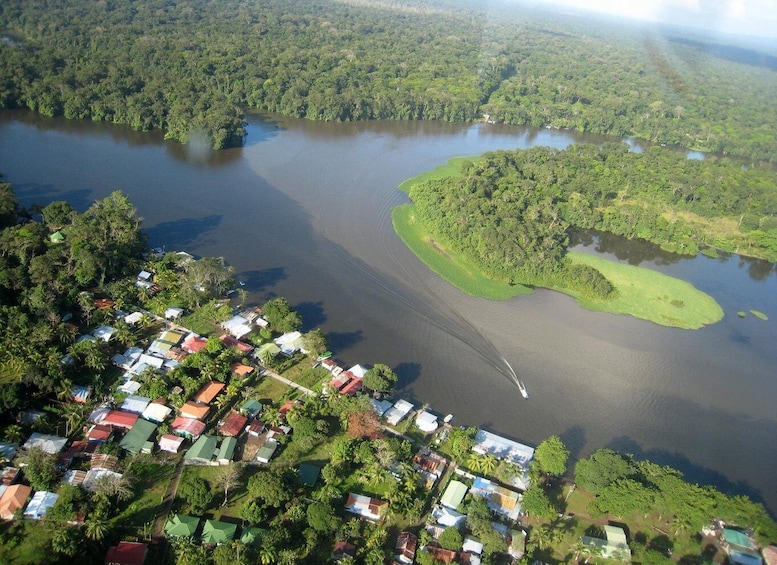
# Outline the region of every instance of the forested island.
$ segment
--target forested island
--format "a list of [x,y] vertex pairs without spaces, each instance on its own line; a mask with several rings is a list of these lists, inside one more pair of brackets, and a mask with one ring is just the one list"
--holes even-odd
[[28,108],[45,115],[128,124],[138,130],[163,129],[169,138],[187,142],[195,134],[219,148],[243,142],[245,106],[317,120],[417,119],[459,121],[479,120],[573,129],[617,136],[632,136],[656,142],[768,161],[777,161],[774,55],[752,46],[728,46],[705,36],[687,36],[687,30],[644,28],[620,21],[606,22],[575,13],[560,14],[517,3],[387,1],[271,0],[260,2],[188,0],[178,2],[117,0],[108,2],[12,0],[0,4],[0,108]]
[[[760,503],[687,482],[677,470],[603,448],[569,466],[570,450],[557,435],[532,448],[469,426],[420,426],[428,406],[396,422],[377,409],[399,384],[393,369],[380,363],[343,371],[326,350],[326,335],[317,328],[298,334],[299,347],[281,354],[275,344],[304,327],[304,321],[282,296],[271,298],[259,307],[244,304],[245,295],[234,289],[234,272],[224,259],[148,249],[137,211],[119,191],[79,212],[63,200],[21,209],[9,184],[0,182],[0,407],[0,470],[4,481],[0,499],[0,561],[16,564],[116,562],[121,556],[143,554],[136,562],[170,565],[284,565],[350,562],[381,565],[399,557],[400,563],[531,563],[720,563],[733,552],[754,552],[777,541],[777,526]],[[364,369],[358,387],[343,388],[341,375]],[[504,455],[503,442],[517,446],[527,456]],[[624,536],[622,543],[610,540],[614,532]]]

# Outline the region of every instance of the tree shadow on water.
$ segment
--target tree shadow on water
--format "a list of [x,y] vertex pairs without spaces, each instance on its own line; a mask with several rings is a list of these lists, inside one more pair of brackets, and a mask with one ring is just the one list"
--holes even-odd
[[403,388],[409,385],[415,381],[420,377],[422,365],[418,363],[408,362],[404,362],[394,366],[394,371],[398,377],[398,388]]
[[327,321],[327,317],[324,311],[323,302],[305,302],[298,304],[294,307],[295,311],[301,316],[303,322],[303,326],[305,330],[309,331],[321,326]]
[[268,287],[272,287],[279,282],[288,278],[284,268],[282,267],[274,267],[269,269],[246,271],[241,273],[238,278],[245,283],[246,290],[253,292],[258,292],[264,290]]
[[145,230],[148,235],[151,245],[163,245],[170,249],[181,249],[190,246],[196,241],[201,240],[202,235],[214,229],[222,221],[222,215],[212,215],[200,218],[187,218],[158,224]]
[[351,332],[327,332],[327,339],[330,349],[339,353],[341,353],[349,349],[364,339],[362,330],[359,330]]

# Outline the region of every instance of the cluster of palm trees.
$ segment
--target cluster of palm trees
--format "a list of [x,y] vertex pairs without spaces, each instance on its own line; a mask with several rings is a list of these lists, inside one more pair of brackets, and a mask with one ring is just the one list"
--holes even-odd
[[493,475],[497,468],[498,464],[498,460],[493,455],[489,454],[484,455],[472,452],[467,460],[467,466],[471,471],[488,475]]

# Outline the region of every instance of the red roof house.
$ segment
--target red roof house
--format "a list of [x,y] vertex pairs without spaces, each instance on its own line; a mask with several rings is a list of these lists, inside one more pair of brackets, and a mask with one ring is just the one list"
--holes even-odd
[[145,543],[121,541],[117,546],[110,547],[106,555],[105,561],[105,565],[143,565],[145,561],[148,548]]
[[340,393],[347,395],[352,395],[354,394],[362,389],[362,379],[354,379],[349,382],[343,387],[341,388]]
[[231,412],[219,427],[220,431],[223,436],[237,436],[242,432],[248,421],[247,417],[243,416],[236,412]]
[[139,416],[138,414],[127,412],[120,410],[111,410],[101,422],[104,425],[111,425],[111,426],[127,430],[131,429],[135,424]]
[[236,347],[240,352],[245,354],[249,353],[254,350],[254,347],[240,341],[232,336],[228,335],[223,335],[219,338],[226,347]]
[[181,345],[181,348],[185,351],[191,353],[196,353],[204,349],[207,345],[207,339],[201,337],[194,334],[189,334],[185,339]]
[[113,429],[111,426],[102,424],[96,424],[91,427],[86,435],[86,439],[90,441],[101,442],[105,442],[110,440],[113,434]]
[[188,418],[184,416],[180,416],[175,419],[171,425],[170,430],[176,434],[194,439],[198,438],[202,434],[206,427],[205,423],[193,418]]
[[194,395],[193,400],[204,404],[208,404],[225,388],[226,384],[215,381],[209,381]]

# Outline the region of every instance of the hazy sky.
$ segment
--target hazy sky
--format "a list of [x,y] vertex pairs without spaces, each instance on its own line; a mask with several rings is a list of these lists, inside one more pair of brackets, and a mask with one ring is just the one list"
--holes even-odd
[[650,21],[658,21],[705,28],[728,33],[774,37],[777,37],[777,0],[543,0],[550,3],[566,5]]

